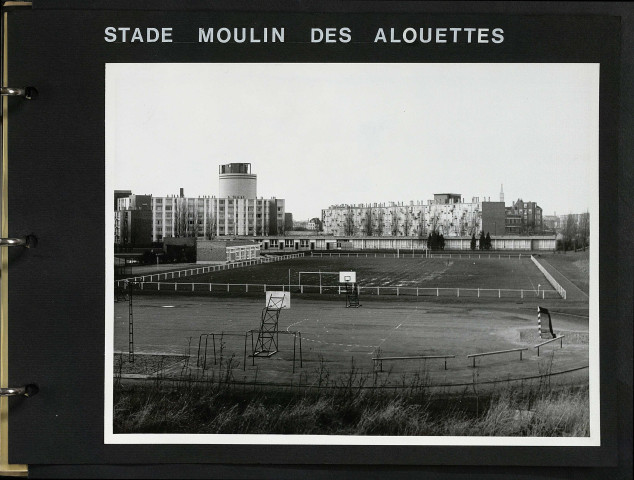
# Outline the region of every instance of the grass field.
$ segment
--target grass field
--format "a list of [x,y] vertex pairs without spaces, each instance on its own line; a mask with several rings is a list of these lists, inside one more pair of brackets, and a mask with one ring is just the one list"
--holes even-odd
[[[302,257],[302,258],[178,278],[173,281],[188,283],[214,283],[288,285],[290,272],[290,285],[299,285],[300,272],[328,272],[351,271],[357,272],[357,283],[362,286],[381,287],[416,287],[451,288],[514,289],[537,290],[538,285],[550,287],[546,279],[533,264],[529,258],[495,259],[443,258],[410,258]],[[319,285],[319,275],[301,274],[301,283],[305,285]],[[323,274],[322,285],[338,285],[338,276]]]
[[554,255],[544,256],[544,259],[555,268],[583,292],[589,296],[589,251],[585,252],[572,252],[562,253]]
[[[179,295],[162,289],[159,295],[133,295],[135,364],[128,362],[129,301],[114,303],[114,351],[123,353],[115,357],[115,430],[121,432],[253,433],[306,433],[362,435],[484,435],[581,436],[588,435],[588,301],[539,298],[529,291],[551,286],[529,259],[308,257],[179,278]],[[468,298],[416,298],[375,296],[372,302],[362,295],[362,308],[345,308],[345,295],[305,296],[292,289],[291,309],[280,312],[278,352],[269,358],[251,357],[265,299],[262,289],[232,296],[209,290],[196,292],[186,283],[289,285],[293,285],[299,284],[299,271],[356,271],[360,286],[385,287],[524,289],[522,297]],[[555,334],[566,336],[562,347],[558,341],[543,347],[539,356],[534,346],[542,341],[537,333],[537,305],[551,309]],[[578,260],[554,260],[560,273],[580,282],[584,274]],[[474,365],[468,355],[523,348],[521,360],[518,351],[478,357]],[[318,285],[319,276],[302,274],[302,285]],[[322,285],[338,285],[337,275],[322,276]],[[444,358],[388,359],[389,357],[448,356]]]

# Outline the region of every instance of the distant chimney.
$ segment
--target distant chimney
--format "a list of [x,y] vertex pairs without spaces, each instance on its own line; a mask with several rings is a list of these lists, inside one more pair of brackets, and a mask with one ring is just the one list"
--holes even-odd
[[183,198],[184,196],[184,188],[181,187],[180,190],[180,198]]
[[503,184],[501,184],[500,198],[500,202],[504,202],[504,195],[503,188]]

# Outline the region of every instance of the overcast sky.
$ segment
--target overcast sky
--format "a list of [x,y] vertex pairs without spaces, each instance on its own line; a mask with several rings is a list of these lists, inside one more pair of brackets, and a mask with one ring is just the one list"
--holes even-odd
[[286,198],[286,209],[297,221],[320,215],[321,209],[333,204],[420,200],[427,201],[436,193],[460,193],[467,202],[476,196],[499,200],[500,184],[504,185],[506,205],[519,198],[538,202],[546,215],[584,212],[597,196],[599,66],[594,64],[108,64],[106,70],[106,153],[110,186],[158,196],[176,194],[182,186],[187,196],[218,195],[218,164],[249,161],[258,177],[258,196]]

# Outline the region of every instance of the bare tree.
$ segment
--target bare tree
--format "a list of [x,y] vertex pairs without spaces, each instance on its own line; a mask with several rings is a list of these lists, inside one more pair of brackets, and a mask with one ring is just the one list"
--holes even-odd
[[213,239],[216,235],[217,228],[216,221],[216,217],[214,211],[213,213],[213,208],[210,207],[206,213],[205,226],[205,238],[209,240]]
[[384,214],[383,209],[384,208],[380,207],[372,214],[374,215],[375,233],[376,236],[381,236],[383,235],[384,227]]
[[353,210],[351,206],[348,206],[345,213],[344,224],[344,236],[353,236],[355,232],[355,225],[354,221]]
[[391,211],[391,235],[393,236],[397,236],[399,232],[398,212],[398,208],[394,207]]
[[188,236],[188,230],[189,211],[186,199],[178,197],[176,197],[174,204],[174,230],[173,228],[174,237],[184,237]]
[[199,206],[195,201],[193,208],[193,212],[192,216],[193,224],[191,230],[191,236],[195,238],[199,237],[200,231],[200,224],[202,221],[201,215],[199,211]]
[[363,225],[363,233],[367,236],[372,236],[373,232],[373,220],[372,209],[369,207],[367,207],[364,212]]
[[577,231],[577,223],[574,214],[569,214],[566,218],[566,220],[563,231],[565,245],[564,249],[576,249]]
[[585,251],[589,243],[590,229],[590,221],[589,212],[587,211],[580,215],[578,223],[577,232],[583,251]]
[[404,236],[409,236],[412,225],[412,218],[411,211],[409,207],[405,207],[404,213],[403,226],[403,230]]

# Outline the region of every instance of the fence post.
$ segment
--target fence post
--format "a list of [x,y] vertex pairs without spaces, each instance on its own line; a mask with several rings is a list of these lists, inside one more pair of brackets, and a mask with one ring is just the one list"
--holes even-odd
[[157,291],[160,291],[161,283],[157,283],[158,287]]
[[248,285],[250,284],[245,284],[245,292],[248,293]]
[[399,287],[396,287],[396,291],[398,297],[399,295]]
[[457,288],[457,297],[461,296],[459,294],[459,288]]
[[177,285],[179,284],[175,283],[174,284],[174,290],[177,291]]
[[499,291],[499,298],[501,298],[501,290],[499,289],[498,293]]
[[439,290],[437,287],[437,298],[439,295]]
[[479,299],[480,297],[480,289],[478,286],[477,293]]
[[195,283],[192,283],[192,292],[194,292]]
[[231,285],[227,284],[227,288],[226,289],[228,293],[230,290],[230,286]]

